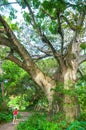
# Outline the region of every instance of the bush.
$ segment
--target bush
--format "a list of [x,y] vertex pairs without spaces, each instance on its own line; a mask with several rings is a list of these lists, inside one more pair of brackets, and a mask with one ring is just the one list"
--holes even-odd
[[79,121],[86,121],[86,112],[82,112],[78,118],[76,119]]
[[86,122],[82,122],[76,121],[72,123],[71,124],[66,130],[86,130]]
[[17,128],[17,130],[25,130],[23,129],[28,130],[58,130],[56,129],[61,130],[58,125],[57,123],[49,122],[46,118],[46,116],[42,114],[43,115],[36,114],[34,115],[24,122],[19,123],[19,124]]
[[0,112],[0,123],[3,122],[8,122],[12,120],[12,113],[10,112]]
[[17,116],[18,119],[22,118],[22,116],[19,112]]
[[17,130],[86,130],[86,122],[81,122],[77,121],[73,122],[69,125],[65,120],[60,120],[60,121],[57,119],[53,121],[50,121],[48,120],[46,115],[44,114],[35,114],[30,117],[24,122],[20,122],[18,126],[17,125]]

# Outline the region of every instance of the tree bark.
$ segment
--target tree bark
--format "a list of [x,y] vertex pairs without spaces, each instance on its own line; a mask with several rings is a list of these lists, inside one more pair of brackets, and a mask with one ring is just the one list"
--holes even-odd
[[64,76],[64,94],[63,105],[63,109],[66,119],[70,122],[71,120],[71,122],[75,120],[79,113],[78,114],[79,110],[77,99],[77,95],[74,94],[75,86],[76,77],[77,69],[76,65],[73,65],[73,68],[69,68],[65,69],[63,73],[65,74],[63,74]]
[[54,80],[53,80],[49,77],[44,74],[37,68],[36,67],[34,72],[33,70],[31,74],[34,80],[41,88],[44,92],[47,98],[48,98],[49,104],[50,109],[52,106],[53,97],[54,93],[53,89],[55,89],[56,85]]
[[8,109],[5,99],[5,95],[4,88],[4,83],[2,81],[1,84],[2,96],[3,101],[2,104],[3,109],[6,110]]

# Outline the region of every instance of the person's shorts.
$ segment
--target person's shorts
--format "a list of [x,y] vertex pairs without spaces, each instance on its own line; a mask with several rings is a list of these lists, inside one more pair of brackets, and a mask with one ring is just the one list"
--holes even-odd
[[17,117],[17,115],[14,115],[14,119],[18,118]]

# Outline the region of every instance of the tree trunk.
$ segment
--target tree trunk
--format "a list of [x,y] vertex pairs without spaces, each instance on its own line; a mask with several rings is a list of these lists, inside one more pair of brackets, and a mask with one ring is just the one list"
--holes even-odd
[[[53,88],[54,90],[56,86],[56,85],[54,80],[44,74],[37,68],[35,68],[34,72],[32,69],[32,73],[30,70],[31,76],[32,74],[33,79],[41,88],[44,92],[49,102],[49,109],[51,109],[52,105],[53,98],[54,92]],[[33,69],[34,69],[34,68],[33,67]]]
[[1,85],[2,95],[3,103],[2,101],[2,106],[4,110],[7,110],[7,105],[5,100],[5,96],[4,87],[4,83],[2,81]]
[[65,94],[64,92],[63,108],[66,119],[70,122],[74,121],[76,117],[77,117],[79,113],[78,112],[78,107],[79,109],[77,101],[77,95],[74,95],[75,84],[76,76],[77,69],[76,69],[69,68],[65,69],[63,76],[64,76],[64,88]]

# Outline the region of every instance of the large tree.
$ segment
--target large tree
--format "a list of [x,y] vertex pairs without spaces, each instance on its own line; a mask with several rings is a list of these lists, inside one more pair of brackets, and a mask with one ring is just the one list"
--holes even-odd
[[[28,11],[26,9],[24,12],[24,17],[26,21],[27,19],[27,26],[29,26],[33,27],[34,35],[36,35],[35,39],[37,36],[39,40],[34,42],[39,42],[43,45],[42,49],[39,45],[38,49],[42,50],[43,57],[52,56],[57,62],[59,66],[55,78],[53,76],[53,79],[41,71],[35,63],[31,54],[29,50],[26,48],[24,46],[17,37],[14,33],[12,29],[8,24],[2,15],[0,15],[0,21],[1,25],[0,30],[0,45],[4,45],[10,48],[10,50],[9,54],[6,58],[16,63],[30,74],[34,80],[44,92],[48,99],[50,110],[52,105],[53,100],[54,90],[56,86],[56,81],[61,82],[63,83],[63,87],[65,91],[72,91],[72,89],[75,89],[76,76],[79,65],[81,63],[86,59],[85,55],[82,50],[83,46],[85,47],[85,43],[82,43],[82,39],[84,38],[85,30],[85,16],[86,2],[83,0],[72,0],[72,3],[67,0],[57,0],[59,1],[53,0],[42,0],[44,1],[38,0],[16,0],[19,5],[23,8],[27,7]],[[70,121],[73,121],[78,114],[78,107],[77,100],[76,96],[67,94],[64,94],[64,96],[62,96],[63,100],[63,109],[66,119],[70,117]],[[28,32],[25,36],[27,35],[28,38],[30,32]],[[8,1],[5,6],[9,5]]]

